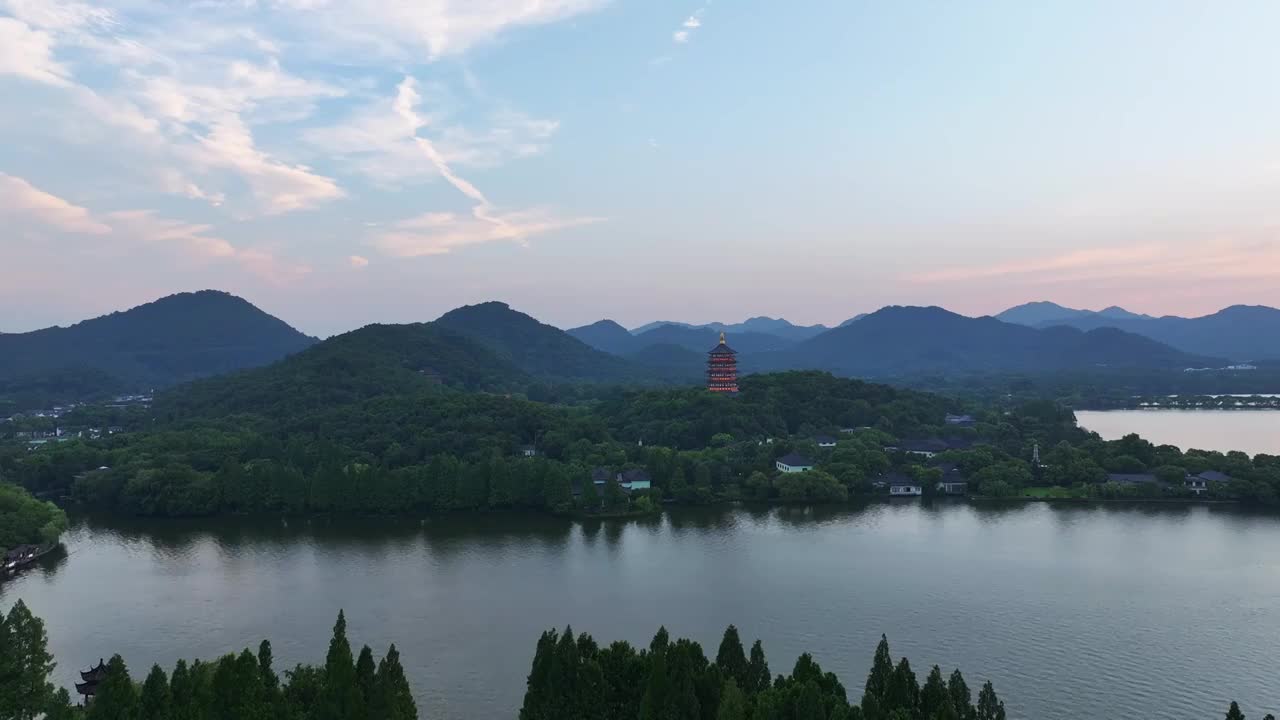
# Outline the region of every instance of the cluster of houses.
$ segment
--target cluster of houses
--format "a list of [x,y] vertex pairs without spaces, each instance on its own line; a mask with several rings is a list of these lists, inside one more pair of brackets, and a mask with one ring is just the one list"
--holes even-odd
[[[635,468],[618,472],[614,472],[602,467],[592,469],[590,480],[599,495],[603,495],[604,487],[612,477],[625,493],[629,494],[635,491],[646,491],[651,489],[652,483],[650,474],[643,469]],[[584,486],[580,481],[576,480],[572,483],[572,492],[575,497],[581,496]]]
[[[1183,487],[1198,496],[1208,492],[1211,483],[1226,483],[1234,480],[1228,474],[1217,471],[1211,470],[1192,475],[1188,474],[1183,481]],[[1110,473],[1108,477],[1108,482],[1132,486],[1155,486],[1164,484],[1153,474],[1147,473]]]

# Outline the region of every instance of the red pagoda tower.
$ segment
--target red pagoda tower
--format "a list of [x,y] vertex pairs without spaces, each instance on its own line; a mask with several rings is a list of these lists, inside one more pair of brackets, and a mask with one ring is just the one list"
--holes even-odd
[[707,386],[709,391],[720,393],[738,393],[736,361],[736,352],[727,345],[724,333],[722,331],[718,345],[709,351],[707,366]]

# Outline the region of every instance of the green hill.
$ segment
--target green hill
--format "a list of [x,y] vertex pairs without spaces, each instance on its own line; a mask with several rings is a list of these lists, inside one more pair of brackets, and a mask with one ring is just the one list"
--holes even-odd
[[436,320],[435,324],[473,338],[491,349],[528,374],[539,377],[565,380],[614,381],[632,379],[645,375],[645,371],[618,357],[593,348],[557,328],[542,323],[499,302],[487,302],[452,310]]
[[26,333],[0,335],[0,386],[7,382],[25,386],[56,385],[45,388],[56,396],[58,377],[68,377],[66,391],[75,391],[80,378],[95,377],[115,386],[136,389],[163,387],[202,377],[267,364],[313,345],[316,341],[238,297],[222,292],[208,290],[169,296],[147,304],[64,327],[53,327]]
[[357,402],[384,395],[404,395],[441,384],[467,390],[501,390],[523,385],[532,378],[475,340],[429,323],[402,325],[371,325],[327,340],[270,366],[198,381],[166,392],[157,399],[157,411],[168,417],[215,417],[241,413],[275,416],[293,415]]

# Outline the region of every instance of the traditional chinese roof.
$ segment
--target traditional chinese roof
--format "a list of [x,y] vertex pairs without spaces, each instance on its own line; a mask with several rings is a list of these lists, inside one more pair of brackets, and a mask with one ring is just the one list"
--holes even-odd
[[709,351],[709,355],[736,355],[736,351],[735,351],[727,345],[725,334],[721,332],[719,343]]

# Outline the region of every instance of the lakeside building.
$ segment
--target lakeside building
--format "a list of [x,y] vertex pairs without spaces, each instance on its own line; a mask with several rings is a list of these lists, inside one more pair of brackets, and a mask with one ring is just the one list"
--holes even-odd
[[790,453],[776,460],[775,466],[778,471],[784,473],[793,473],[811,471],[815,465],[811,459],[796,453]]
[[83,703],[87,706],[95,694],[98,685],[106,676],[105,660],[101,659],[98,664],[87,671],[81,671],[80,674],[83,682],[74,684],[77,693],[85,697]]
[[708,352],[707,369],[707,387],[709,391],[719,393],[735,393],[739,392],[736,364],[736,352],[727,345],[725,333],[721,332],[718,344]]

